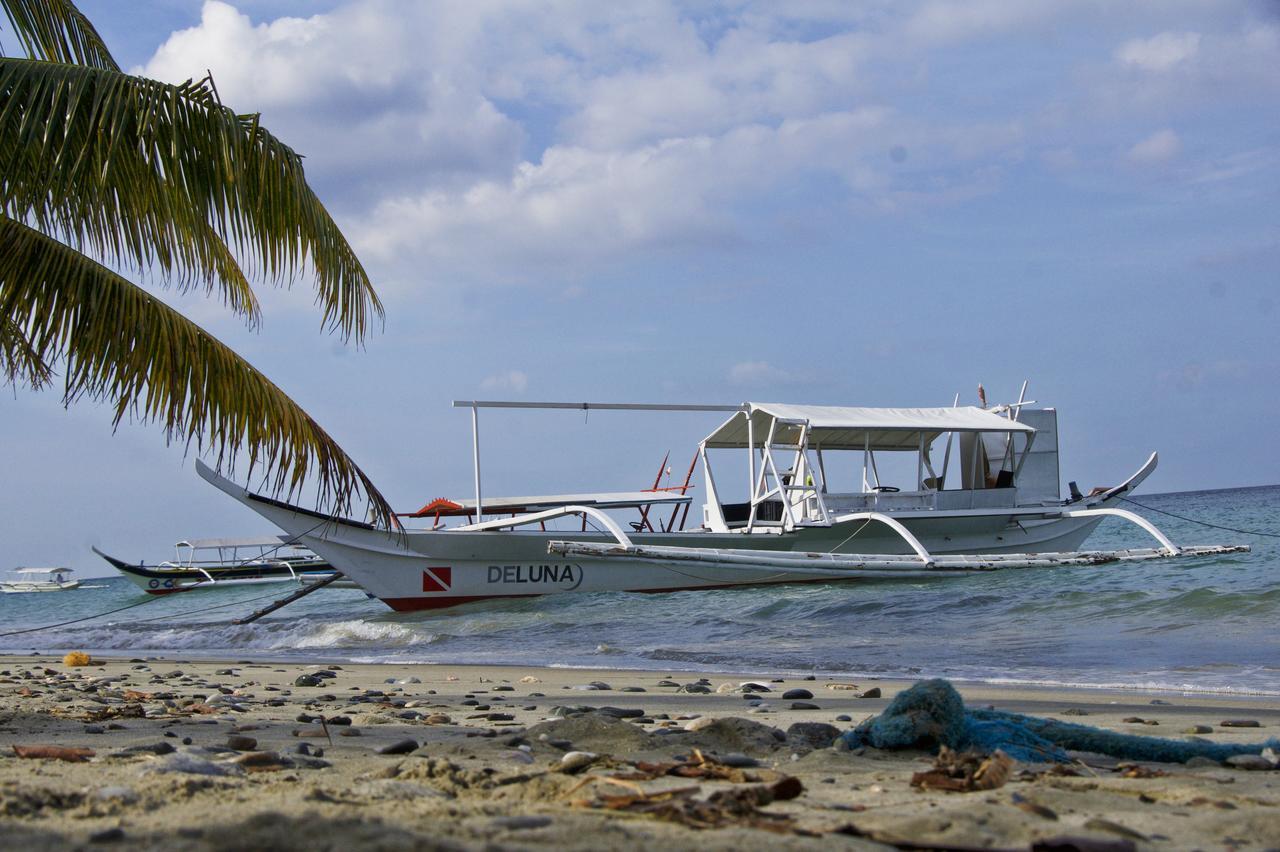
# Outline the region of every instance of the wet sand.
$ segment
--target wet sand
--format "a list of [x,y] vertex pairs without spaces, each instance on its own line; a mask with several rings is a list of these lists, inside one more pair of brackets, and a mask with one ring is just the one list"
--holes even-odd
[[[8,848],[46,849],[109,844],[145,849],[403,849],[556,848],[697,849],[943,847],[1022,848],[1071,837],[1079,848],[1275,848],[1280,845],[1280,771],[1253,771],[1205,762],[1192,765],[1125,764],[1087,756],[1062,770],[1039,764],[1015,764],[1006,784],[973,792],[921,791],[910,780],[935,762],[925,753],[832,748],[831,736],[878,712],[909,682],[788,678],[766,672],[716,674],[466,666],[368,665],[111,659],[72,669],[53,656],[0,656],[0,831]],[[1216,742],[1256,742],[1280,736],[1280,699],[958,685],[967,704],[1063,719],[1129,733],[1181,738],[1194,734]],[[15,755],[14,745],[91,749],[79,762]],[[743,694],[742,682],[762,683],[768,693]],[[1225,720],[1253,720],[1258,727],[1223,727]],[[809,690],[813,698],[782,698],[791,689]]]

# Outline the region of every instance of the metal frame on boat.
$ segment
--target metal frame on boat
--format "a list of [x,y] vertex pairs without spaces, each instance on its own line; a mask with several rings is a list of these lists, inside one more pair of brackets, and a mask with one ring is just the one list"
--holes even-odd
[[[437,500],[401,518],[432,519],[431,529],[382,529],[354,520],[329,517],[251,493],[199,463],[200,475],[276,524],[395,610],[429,609],[492,598],[593,591],[662,591],[885,577],[931,577],[1007,568],[1078,565],[1231,552],[1248,548],[1231,546],[1178,548],[1150,522],[1115,505],[1156,469],[1156,453],[1120,486],[1060,496],[1056,410],[1025,401],[1025,384],[1018,403],[998,407],[865,408],[759,403],[727,406],[455,401],[454,406],[471,410],[475,499]],[[690,505],[686,489],[505,498],[485,497],[481,481],[479,411],[486,408],[639,411],[705,411],[731,414],[697,446],[706,495],[698,528],[652,527],[645,518],[655,504]],[[1106,516],[1135,523],[1156,539],[1159,548],[1080,552],[1084,541]],[[748,489],[743,502],[728,502],[717,484],[709,451],[735,450],[744,455]],[[895,486],[881,480],[885,454],[914,454],[915,476]],[[833,485],[839,472],[861,474],[861,489],[839,492]],[[582,529],[548,530],[547,524],[568,516],[582,517]],[[625,531],[613,512],[639,509],[642,518]],[[945,437],[945,452],[939,464],[934,448]],[[444,519],[460,517],[467,522],[441,527]]]

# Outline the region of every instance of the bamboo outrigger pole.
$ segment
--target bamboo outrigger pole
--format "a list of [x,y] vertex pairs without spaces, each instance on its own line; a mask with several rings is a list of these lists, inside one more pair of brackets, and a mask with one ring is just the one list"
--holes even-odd
[[288,596],[254,612],[250,615],[232,622],[236,625],[243,625],[251,623],[306,596],[345,577],[341,572],[335,572],[332,576],[306,586],[296,591]]

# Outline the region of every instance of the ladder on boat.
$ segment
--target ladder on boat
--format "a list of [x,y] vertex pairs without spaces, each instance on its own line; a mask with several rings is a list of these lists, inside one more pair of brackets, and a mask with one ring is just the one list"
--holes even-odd
[[[799,526],[830,525],[830,518],[823,496],[822,467],[811,463],[808,444],[809,424],[808,419],[776,417],[771,421],[768,434],[761,446],[762,459],[759,474],[753,485],[748,528],[775,526],[787,531]],[[773,499],[781,503],[781,517],[776,521],[759,519],[759,508]],[[794,453],[793,460],[789,468],[780,471],[775,451]],[[781,434],[793,429],[798,433],[795,440],[788,440]],[[809,512],[806,505],[812,499],[814,511]],[[774,484],[769,487],[770,478]]]

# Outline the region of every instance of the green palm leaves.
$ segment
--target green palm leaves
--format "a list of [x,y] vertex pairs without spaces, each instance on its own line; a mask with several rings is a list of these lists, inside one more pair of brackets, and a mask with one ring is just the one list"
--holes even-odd
[[16,35],[27,55],[64,63],[85,65],[118,70],[117,64],[91,22],[68,0],[4,0],[2,5]]
[[316,473],[321,496],[344,512],[354,494],[364,492],[379,519],[392,523],[391,509],[353,461],[292,400],[231,350],[113,270],[155,271],[180,289],[201,288],[255,325],[259,306],[241,264],[274,281],[290,283],[305,274],[313,278],[325,326],[350,341],[360,341],[383,310],[353,250],[306,182],[299,156],[259,125],[257,116],[240,116],[220,104],[210,80],[173,85],[121,74],[89,22],[66,0],[0,0],[24,48],[55,61],[0,57],[0,375],[35,386],[48,382],[50,365],[63,360],[67,402],[86,396],[111,402],[118,422],[129,414],[164,425],[168,437],[193,441],[230,463],[241,451],[281,489],[296,490],[309,471]]

